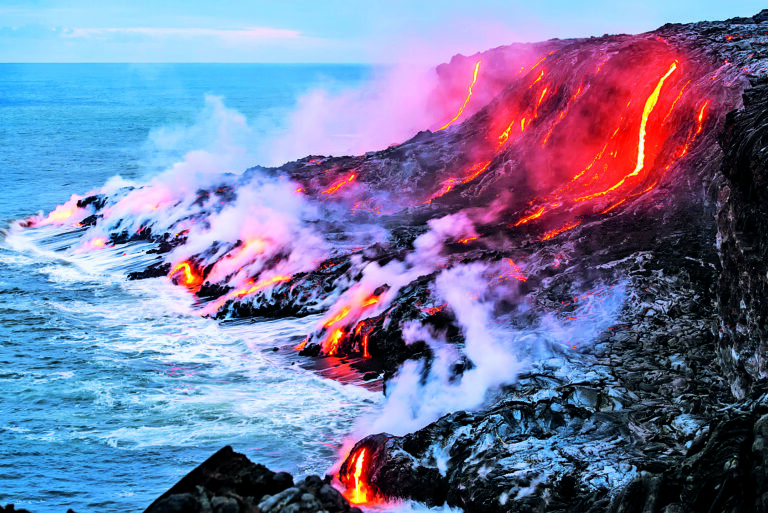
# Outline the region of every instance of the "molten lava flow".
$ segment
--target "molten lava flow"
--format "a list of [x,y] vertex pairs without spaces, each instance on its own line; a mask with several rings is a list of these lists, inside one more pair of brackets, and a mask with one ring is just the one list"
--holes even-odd
[[559,228],[552,230],[548,232],[542,237],[541,241],[546,241],[551,239],[562,233],[571,229],[579,225],[581,223],[578,221],[575,221],[567,223]]
[[[339,309],[331,310],[336,312],[332,317],[328,319],[321,325],[323,329],[331,329],[330,333],[326,336],[322,343],[322,347],[326,354],[333,355],[337,353],[339,344],[346,333],[346,328],[358,321],[362,314],[372,306],[380,303],[382,297],[375,295],[367,295],[361,298],[359,295]],[[362,322],[357,325],[354,335],[358,335],[360,331],[366,324]],[[363,352],[367,353],[367,347],[365,347]],[[367,344],[367,338],[363,341]]]
[[703,128],[703,123],[705,116],[705,112],[709,104],[709,100],[706,100],[702,106],[699,112],[697,120],[698,122],[696,132],[695,130],[694,136],[698,135],[702,132]]
[[542,216],[547,206],[543,206],[531,214],[522,218],[516,222],[513,226],[519,226],[527,223]]
[[180,275],[182,284],[191,289],[196,289],[201,285],[203,280],[201,276],[197,273],[189,262],[185,261],[176,265],[170,272],[169,277],[172,278],[175,276]]
[[430,316],[434,315],[445,309],[448,305],[449,304],[445,303],[444,304],[427,308],[422,308],[421,311],[426,314]]
[[252,294],[274,284],[286,282],[291,280],[292,276],[288,275],[277,275],[270,278],[261,280],[255,283],[249,281],[249,286],[235,291],[232,293],[232,297],[240,297]]
[[[366,463],[366,448],[362,448],[358,454],[350,459],[351,463],[347,475],[343,476],[343,480],[348,487],[347,493],[345,493],[346,498],[352,503],[357,504],[361,504],[369,502],[372,498],[373,494],[366,483],[363,474]],[[354,482],[354,492],[349,488],[350,482]]]
[[479,238],[479,236],[475,236],[471,237],[466,237],[458,240],[457,242],[462,244],[466,244]]
[[323,324],[323,327],[327,328],[332,326],[343,319],[349,314],[351,310],[351,306],[344,306],[338,314]]
[[472,95],[472,89],[476,82],[481,61],[478,61],[475,66],[474,71],[473,78],[471,83],[468,88],[468,93],[464,102],[459,109],[456,115],[446,124],[439,129],[440,130],[447,128],[460,117],[469,101]]
[[327,347],[326,351],[328,355],[334,355],[337,353],[339,344],[341,340],[344,335],[344,329],[338,328],[333,330],[326,343]]
[[345,179],[335,184],[322,192],[324,194],[331,195],[335,193],[341,188],[347,184],[355,180],[356,176],[353,172]]
[[202,315],[212,315],[217,312],[230,300],[252,294],[259,291],[276,284],[290,281],[293,277],[289,275],[276,275],[272,277],[263,279],[254,283],[252,279],[247,282],[245,287],[232,291],[210,303],[198,313]]
[[364,334],[362,343],[363,347],[363,357],[366,358],[370,358],[370,355],[368,351],[368,346],[369,336],[370,332],[368,332]]
[[523,274],[521,269],[513,260],[508,258],[505,262],[510,269],[500,276],[503,278],[513,278],[517,280],[522,282],[526,282],[528,278]]
[[675,107],[683,95],[683,94],[687,88],[691,81],[689,80],[680,90],[677,96],[671,105],[661,124],[664,125],[674,110]]
[[465,184],[475,179],[487,169],[490,165],[490,161],[480,162],[480,163],[476,164],[469,169],[469,175],[463,179],[461,183]]
[[624,184],[628,178],[638,175],[643,170],[645,157],[645,143],[648,118],[655,107],[659,97],[660,92],[666,80],[677,68],[677,62],[674,62],[663,77],[659,81],[655,89],[646,101],[643,112],[639,132],[638,151],[637,162],[634,170],[619,181],[619,182],[605,190],[577,198],[576,201],[583,201],[604,195],[615,190]]

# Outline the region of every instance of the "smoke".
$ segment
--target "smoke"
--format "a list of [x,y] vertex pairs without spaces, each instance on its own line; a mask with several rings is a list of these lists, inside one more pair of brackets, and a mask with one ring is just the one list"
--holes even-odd
[[205,94],[203,107],[191,124],[181,124],[167,125],[151,130],[145,145],[145,155],[144,159],[145,177],[153,177],[164,171],[173,170],[177,173],[212,174],[225,172],[238,173],[259,162],[262,156],[257,148],[261,138],[258,130],[251,125],[243,114],[234,109],[227,107],[223,97]]
[[[417,430],[450,412],[477,408],[486,403],[491,393],[502,385],[514,383],[520,374],[530,368],[532,363],[557,351],[566,351],[575,346],[588,344],[600,333],[616,322],[624,299],[624,284],[586,293],[578,309],[566,320],[559,319],[554,313],[542,313],[527,327],[514,326],[512,322],[505,322],[499,309],[501,301],[517,300],[519,314],[528,309],[522,298],[517,296],[514,282],[504,281],[498,286],[492,285],[503,270],[500,264],[470,263],[445,270],[436,278],[434,294],[441,301],[446,301],[455,314],[465,340],[463,348],[447,343],[440,334],[416,322],[409,323],[402,328],[406,343],[425,341],[433,352],[432,362],[406,361],[388,385],[386,401],[381,412],[373,418],[363,420],[358,429],[366,434],[384,432],[400,435]],[[457,365],[464,357],[471,362],[463,372],[456,373]]]
[[[472,222],[463,211],[457,213],[428,221],[429,230],[414,240],[414,251],[408,253],[403,260],[393,260],[382,266],[374,261],[366,264],[361,270],[360,277],[341,294],[333,307],[318,325],[318,332],[323,333],[323,328],[338,327],[343,320],[343,325],[350,325],[365,317],[369,317],[386,309],[397,296],[401,289],[422,276],[428,275],[448,263],[448,258],[444,251],[446,242],[454,242],[464,237],[474,237],[476,233]],[[372,297],[376,290],[380,290],[385,289],[377,299],[373,310],[364,309],[366,299]],[[329,351],[332,345],[330,339],[326,337],[323,349]],[[353,260],[357,267],[361,265],[359,256]]]
[[375,68],[369,81],[359,88],[333,92],[323,89],[312,90],[299,98],[295,110],[289,118],[287,133],[271,141],[269,145],[271,149],[266,156],[268,163],[278,164],[308,155],[352,155],[382,149],[402,142],[424,129],[430,127],[441,113],[429,111],[428,99],[430,94],[439,84],[434,68],[416,64]]

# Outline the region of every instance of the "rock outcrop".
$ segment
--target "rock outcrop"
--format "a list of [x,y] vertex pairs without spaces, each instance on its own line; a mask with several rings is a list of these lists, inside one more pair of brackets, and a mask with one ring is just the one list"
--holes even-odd
[[235,452],[228,446],[220,450],[183,478],[148,507],[144,513],[321,513],[361,513],[358,508],[350,507],[349,503],[328,481],[316,476],[310,476],[295,484],[291,475],[283,472],[277,473],[271,471],[262,465],[252,463],[246,456]]

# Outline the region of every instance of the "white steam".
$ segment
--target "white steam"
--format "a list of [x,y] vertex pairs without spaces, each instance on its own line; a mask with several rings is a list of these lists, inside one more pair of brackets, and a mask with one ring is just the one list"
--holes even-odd
[[[388,385],[387,398],[383,410],[372,419],[364,419],[360,427],[364,434],[384,432],[400,435],[417,430],[453,411],[477,409],[486,402],[490,393],[502,385],[514,383],[519,375],[530,367],[530,363],[551,354],[554,350],[569,350],[572,346],[589,344],[600,333],[616,322],[624,299],[624,286],[619,285],[585,294],[577,309],[564,321],[552,313],[543,315],[533,327],[519,328],[501,324],[495,311],[499,299],[505,296],[509,300],[515,286],[488,288],[502,266],[480,263],[457,266],[442,272],[436,280],[435,296],[448,303],[456,316],[465,338],[465,345],[461,348],[445,342],[441,335],[415,322],[404,326],[403,332],[407,343],[425,341],[434,352],[434,359],[426,369],[424,362],[407,361]],[[473,366],[457,376],[453,369],[463,353],[471,362]]]

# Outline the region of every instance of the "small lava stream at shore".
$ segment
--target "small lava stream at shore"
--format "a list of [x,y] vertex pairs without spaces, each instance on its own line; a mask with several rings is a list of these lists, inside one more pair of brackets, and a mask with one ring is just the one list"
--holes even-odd
[[16,252],[6,244],[0,251],[0,321],[2,325],[0,405],[2,500],[40,512],[73,508],[78,511],[139,511],[163,491],[221,446],[229,443],[259,463],[296,474],[323,473],[335,458],[337,447],[354,419],[380,401],[379,395],[359,387],[340,385],[299,367],[271,349],[303,331],[316,318],[279,320],[228,326],[184,312],[187,296],[165,280],[131,283],[106,274],[91,274],[69,261]]

